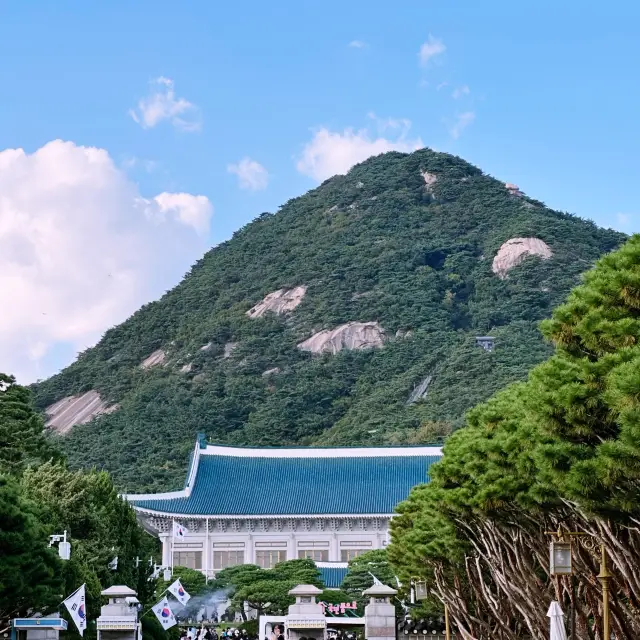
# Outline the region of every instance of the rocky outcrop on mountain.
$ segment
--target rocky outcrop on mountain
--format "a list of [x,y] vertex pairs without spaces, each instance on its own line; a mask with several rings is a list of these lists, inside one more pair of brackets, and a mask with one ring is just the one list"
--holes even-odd
[[67,396],[44,410],[47,417],[45,426],[60,434],[65,434],[75,425],[86,423],[99,415],[112,413],[120,407],[116,404],[110,405],[104,402],[97,391],[91,390],[81,395]]
[[267,377],[281,372],[280,368],[276,367],[264,371],[261,375],[263,376],[261,377]]
[[384,329],[376,322],[351,322],[330,330],[322,330],[296,346],[301,350],[317,354],[325,352],[335,354],[344,349],[350,350],[382,347],[384,340]]
[[426,397],[428,388],[432,380],[432,376],[428,375],[425,379],[420,382],[414,389],[407,400],[407,404],[409,405],[413,404]]
[[519,189],[518,185],[511,183],[505,183],[505,187],[510,194],[516,196],[521,197],[525,194]]
[[291,289],[281,289],[268,294],[263,300],[247,311],[247,315],[251,318],[259,318],[268,312],[272,312],[279,315],[293,310],[300,304],[307,290],[306,286],[298,286]]
[[544,259],[549,259],[553,254],[550,248],[545,242],[538,238],[512,238],[501,245],[492,263],[492,270],[499,278],[504,279],[509,271],[523,262],[529,256],[538,256]]
[[422,174],[426,185],[429,190],[431,190],[434,184],[437,182],[438,178],[436,174],[426,171]]
[[166,358],[166,353],[162,349],[158,349],[152,353],[140,363],[140,368],[147,369],[158,365],[163,364]]
[[223,356],[224,359],[230,358],[234,350],[237,348],[238,344],[237,342],[229,342],[224,345],[224,349]]

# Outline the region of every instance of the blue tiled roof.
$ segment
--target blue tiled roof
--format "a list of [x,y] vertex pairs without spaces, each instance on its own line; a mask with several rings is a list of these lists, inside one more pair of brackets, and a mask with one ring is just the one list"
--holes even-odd
[[128,498],[135,506],[159,512],[188,515],[259,515],[390,514],[396,505],[407,497],[412,487],[427,482],[430,465],[440,460],[438,456],[415,455],[399,456],[359,457],[278,458],[275,451],[271,457],[242,457],[219,455],[201,455],[191,496],[165,499],[136,499],[134,495]]
[[348,569],[347,567],[319,567],[320,575],[321,579],[327,588],[339,588],[341,585],[347,573]]

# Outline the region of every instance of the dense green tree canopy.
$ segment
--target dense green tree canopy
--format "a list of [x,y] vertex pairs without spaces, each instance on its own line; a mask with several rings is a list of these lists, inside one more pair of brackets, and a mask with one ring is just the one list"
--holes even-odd
[[[264,214],[203,257],[177,287],[117,327],[60,374],[36,386],[37,405],[43,409],[61,398],[93,389],[121,408],[91,424],[77,426],[60,441],[73,467],[94,466],[111,470],[119,487],[129,490],[170,488],[181,485],[195,436],[203,430],[211,440],[239,444],[378,444],[422,441],[444,435],[461,424],[464,412],[513,381],[524,380],[530,368],[552,354],[536,328],[599,256],[619,245],[625,236],[548,208],[530,198],[511,194],[503,184],[456,157],[423,149],[412,154],[390,153],[372,158],[285,205],[274,215]],[[296,345],[320,330],[331,329],[350,321],[377,321],[386,333],[385,348],[318,356],[300,351]],[[529,257],[501,279],[492,270],[492,260],[505,240],[535,236],[549,245],[552,258]],[[299,285],[308,287],[301,304],[290,314],[250,319],[245,312],[272,291]],[[158,348],[166,351],[165,365],[142,369],[140,362]],[[494,335],[497,348],[490,354],[474,344],[476,335]],[[409,402],[413,390],[430,377],[425,397]],[[424,182],[424,170],[438,178],[430,187]]]
[[24,616],[32,609],[46,611],[60,603],[62,590],[61,563],[55,550],[48,547],[48,537],[40,519],[41,515],[36,506],[25,498],[18,482],[10,476],[0,476],[0,629],[8,618]]
[[[640,471],[640,375],[640,236],[635,236],[619,250],[601,259],[541,329],[555,346],[555,354],[531,371],[528,382],[513,385],[468,413],[467,426],[448,439],[443,460],[433,468],[432,483],[414,490],[394,521],[390,556],[402,576],[421,576],[441,599],[449,603],[458,623],[483,638],[518,638],[526,632],[542,638],[548,622],[536,603],[549,600],[554,590],[557,598],[568,597],[569,583],[550,580],[546,530],[584,531],[606,548],[616,580],[617,595],[611,622],[619,637],[635,637],[640,631],[635,607],[640,598],[636,569],[640,560],[640,537],[636,526],[640,513],[638,498]],[[598,571],[598,556],[577,543],[573,551],[578,580],[578,636],[597,633],[601,620],[595,576]]]

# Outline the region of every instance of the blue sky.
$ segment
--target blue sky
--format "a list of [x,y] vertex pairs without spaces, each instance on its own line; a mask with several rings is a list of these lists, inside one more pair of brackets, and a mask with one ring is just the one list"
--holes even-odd
[[[631,2],[593,3],[593,9],[575,1],[523,3],[501,1],[417,2],[352,1],[244,3],[146,1],[60,2],[29,1],[0,3],[0,110],[0,150],[21,148],[29,155],[56,139],[103,150],[144,199],[164,192],[205,196],[213,208],[207,232],[192,246],[186,237],[184,259],[167,278],[139,295],[155,296],[176,282],[176,275],[208,246],[225,239],[252,218],[315,186],[326,173],[380,143],[399,149],[419,143],[460,156],[551,206],[627,232],[640,230],[635,190],[640,98],[638,74],[640,5]],[[44,375],[65,363],[80,342],[54,331],[34,352]],[[159,201],[152,206],[183,218],[204,213],[172,200],[166,207]],[[247,187],[229,167],[245,158],[255,163]],[[163,113],[145,123],[141,106],[151,106],[155,94],[161,95]],[[122,320],[117,315],[146,300],[133,298],[108,321]],[[315,163],[299,166],[306,150]],[[325,143],[315,136],[324,129]]]

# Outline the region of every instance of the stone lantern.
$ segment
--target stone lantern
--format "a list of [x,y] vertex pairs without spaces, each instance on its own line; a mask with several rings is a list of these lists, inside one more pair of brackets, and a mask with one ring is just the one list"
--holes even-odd
[[326,640],[326,619],[321,605],[316,602],[316,597],[322,593],[320,589],[312,585],[298,585],[288,593],[296,598],[295,604],[289,606],[288,613],[285,620],[285,626],[288,632],[288,640],[298,640],[302,637],[317,640]]
[[397,595],[397,590],[382,584],[375,584],[363,592],[363,596],[370,596],[369,604],[365,608],[365,637],[369,640],[375,638],[378,640],[395,640],[396,636],[396,623],[395,606],[391,601],[391,597]]
[[97,621],[97,640],[137,640],[140,633],[140,624],[138,620],[139,603],[135,591],[124,585],[115,585],[101,592],[101,595],[109,599],[108,604],[101,607],[101,614]]

